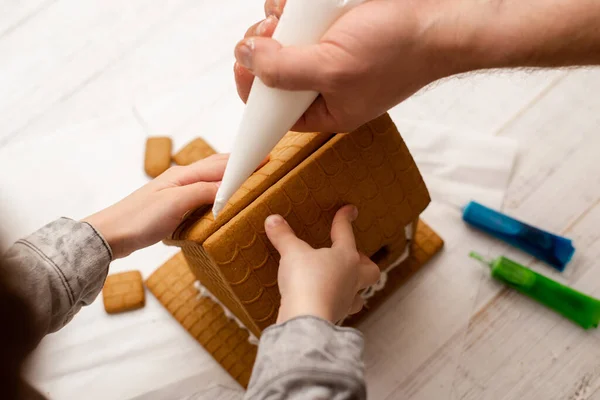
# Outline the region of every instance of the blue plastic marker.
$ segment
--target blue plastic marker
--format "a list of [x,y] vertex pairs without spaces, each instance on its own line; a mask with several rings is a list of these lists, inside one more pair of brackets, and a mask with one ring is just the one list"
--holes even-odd
[[573,256],[575,249],[570,239],[564,238],[542,230],[524,223],[472,201],[463,210],[463,220],[474,227],[479,229],[547,263],[562,272]]

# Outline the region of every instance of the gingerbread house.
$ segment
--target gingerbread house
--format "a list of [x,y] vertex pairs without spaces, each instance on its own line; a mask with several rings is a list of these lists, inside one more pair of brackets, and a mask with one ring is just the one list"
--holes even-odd
[[243,187],[235,194],[215,221],[209,207],[197,210],[189,216],[166,243],[180,247],[182,251],[153,274],[147,281],[148,287],[176,318],[243,387],[247,385],[256,352],[254,344],[262,331],[276,321],[280,298],[277,285],[278,253],[271,245],[264,231],[264,221],[268,215],[276,213],[282,215],[300,238],[316,248],[329,246],[331,223],[336,212],[342,205],[353,204],[359,208],[359,216],[354,225],[357,247],[379,265],[382,272],[380,282],[363,292],[367,307],[358,314],[343,321],[344,324],[354,324],[385,300],[409,276],[441,249],[443,241],[418,218],[430,201],[429,194],[415,163],[389,115],[385,114],[350,133],[342,134],[306,133],[289,132],[271,153],[270,160],[247,180]]

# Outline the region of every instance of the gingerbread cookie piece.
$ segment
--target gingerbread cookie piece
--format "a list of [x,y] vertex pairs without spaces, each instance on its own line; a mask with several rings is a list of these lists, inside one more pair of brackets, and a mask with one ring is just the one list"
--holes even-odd
[[201,138],[195,138],[192,142],[188,143],[185,147],[173,156],[173,160],[177,165],[181,165],[183,166],[188,165],[200,160],[208,157],[217,153],[206,141]]
[[146,281],[146,285],[150,291],[168,311],[196,341],[202,345],[225,370],[243,387],[247,387],[257,352],[257,346],[250,343],[248,331],[239,326],[223,308],[209,297],[201,297],[194,285],[196,278],[191,271],[183,254],[179,252],[154,272]]
[[167,137],[149,137],[146,142],[145,165],[145,171],[150,177],[155,178],[167,170],[171,166],[171,162],[172,140]]
[[107,313],[112,314],[133,310],[141,308],[145,305],[145,294],[143,286],[142,276],[139,271],[130,271],[109,275],[106,280],[103,290],[103,300],[105,309]]

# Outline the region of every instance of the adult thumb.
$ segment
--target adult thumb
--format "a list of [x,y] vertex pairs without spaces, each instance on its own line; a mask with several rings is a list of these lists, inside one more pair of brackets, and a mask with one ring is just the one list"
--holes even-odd
[[297,237],[290,226],[287,223],[280,215],[270,215],[265,222],[265,230],[269,239],[275,248],[282,256],[287,252],[306,249],[308,245]]
[[322,45],[317,45],[294,47],[283,47],[274,39],[259,37],[251,37],[240,42],[236,47],[235,53],[238,63],[250,70],[253,74],[261,79],[266,86],[287,90],[308,90],[321,91],[322,85],[326,82],[324,76],[324,67],[328,65],[324,60]]

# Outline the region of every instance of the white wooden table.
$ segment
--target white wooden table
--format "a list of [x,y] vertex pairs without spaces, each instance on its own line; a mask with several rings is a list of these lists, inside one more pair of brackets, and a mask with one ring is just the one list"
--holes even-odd
[[[370,398],[380,399],[600,399],[600,332],[583,330],[529,300],[491,281],[466,255],[472,249],[491,255],[506,255],[600,298],[600,70],[498,73],[465,77],[437,84],[393,110],[392,116],[423,120],[492,135],[502,135],[516,139],[522,148],[504,205],[506,212],[574,239],[577,249],[575,259],[562,276],[528,257],[462,226],[457,212],[441,204],[432,204],[423,216],[446,241],[444,253],[414,277],[394,297],[361,325],[367,339],[366,360]],[[5,238],[12,240],[63,214],[79,218],[123,196],[146,181],[141,170],[143,143],[148,134],[171,135],[177,147],[200,134],[221,150],[229,150],[243,106],[236,96],[232,75],[233,47],[249,25],[261,17],[263,0],[127,0],[0,0],[0,149],[11,147],[11,167],[0,171],[0,204]],[[53,399],[162,398],[185,393],[215,381],[234,384],[149,294],[145,310],[109,319],[103,312],[100,300],[83,310],[66,329],[45,339],[32,362],[31,380]],[[175,250],[158,245],[113,264],[112,271],[140,268],[146,277]],[[77,174],[78,165],[94,172],[83,176]]]

